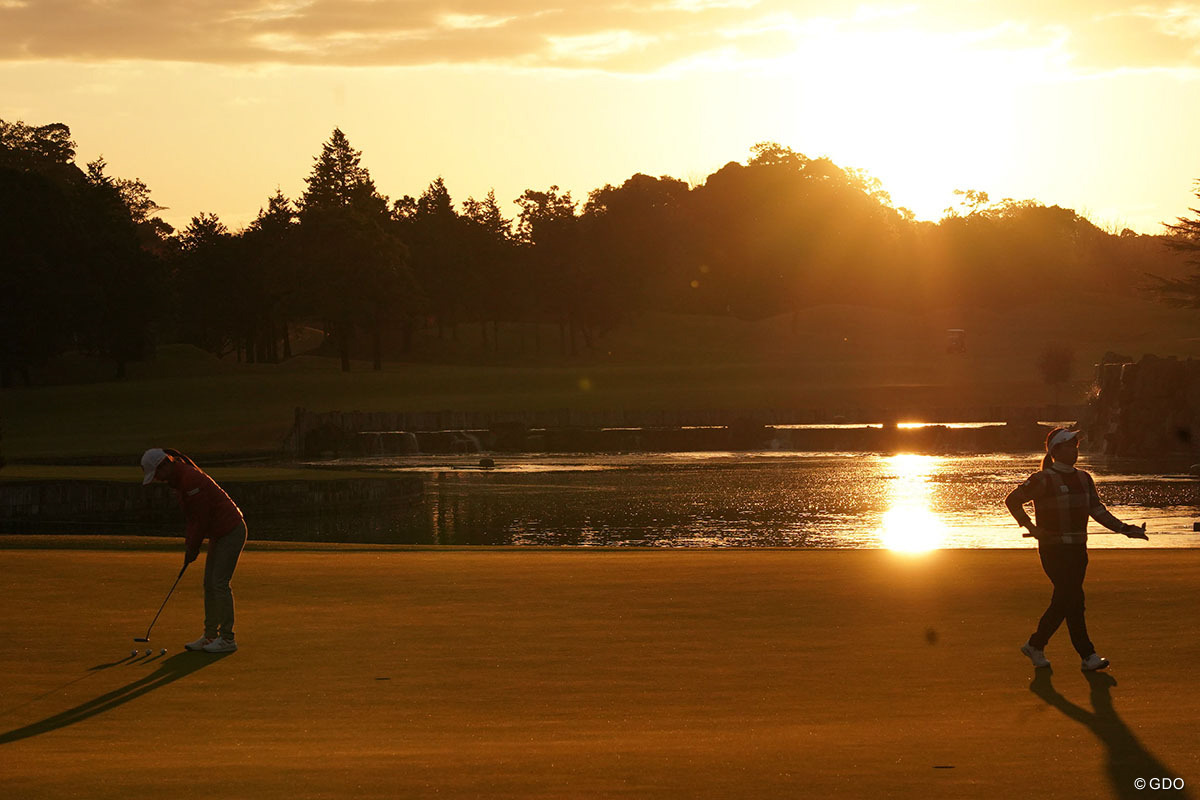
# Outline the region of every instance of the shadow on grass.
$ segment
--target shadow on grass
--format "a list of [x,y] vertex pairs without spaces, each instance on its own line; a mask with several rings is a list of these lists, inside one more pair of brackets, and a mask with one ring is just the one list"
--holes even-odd
[[[39,735],[66,727],[110,710],[182,678],[229,655],[191,652],[184,652],[162,661],[152,673],[80,705],[37,722],[0,734],[0,745],[6,744]],[[95,666],[88,673],[125,663],[136,665],[140,661],[133,659],[122,659],[121,661]]]
[[[1098,671],[1084,673],[1090,685],[1090,701],[1093,708],[1090,712],[1066,699],[1052,685],[1052,671],[1049,667],[1037,669],[1029,689],[1048,704],[1089,729],[1106,748],[1108,776],[1116,798],[1137,798],[1146,796],[1147,788],[1138,789],[1134,782],[1138,779],[1175,778],[1180,776],[1169,769],[1144,747],[1117,713],[1114,707],[1110,689],[1118,684],[1112,676]],[[1185,790],[1158,790],[1151,792],[1155,797],[1191,797]]]
[[25,707],[62,690],[74,684],[92,677],[96,672],[123,664],[136,662],[139,657],[134,655],[116,661],[97,665],[90,668],[82,675],[71,680],[65,682],[59,686],[47,691],[13,707],[0,712],[0,717],[7,716]]

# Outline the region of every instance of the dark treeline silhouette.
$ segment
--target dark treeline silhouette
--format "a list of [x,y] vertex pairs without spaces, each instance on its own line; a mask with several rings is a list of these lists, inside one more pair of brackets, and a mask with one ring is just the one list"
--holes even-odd
[[168,229],[148,215],[155,209],[143,183],[109,178],[102,159],[87,165],[86,172],[74,164],[75,145],[66,126],[57,123],[36,128],[0,121],[0,385],[9,386],[18,378],[29,382],[29,368],[68,349],[106,356],[115,361],[117,378],[123,376],[126,363],[146,355],[153,300],[164,288],[156,251]]
[[[630,315],[652,311],[762,318],[832,303],[914,311],[946,307],[1002,308],[1042,300],[1053,286],[1124,295],[1140,289],[1148,274],[1178,274],[1176,249],[1195,242],[1194,224],[1182,219],[1163,236],[1105,232],[1072,210],[1010,199],[992,203],[984,192],[971,191],[938,223],[916,221],[867,174],[772,143],[756,144],[747,163],[729,162],[695,187],[674,178],[642,175],[594,190],[582,204],[557,186],[523,192],[510,219],[492,194],[456,205],[441,177],[420,195],[391,201],[380,192],[344,133],[336,129],[316,156],[302,195],[292,201],[277,190],[246,229],[231,232],[214,214],[200,213],[178,232],[161,220],[144,182],[106,176],[103,159],[78,168],[69,129],[60,123],[38,127],[0,121],[0,374],[4,386],[29,379],[29,370],[70,349],[112,358],[119,378],[126,362],[143,357],[154,343],[182,342],[248,362],[275,362],[291,357],[295,325],[319,327],[346,371],[354,358],[369,357],[378,370],[384,358],[440,357],[454,352],[465,325],[477,331],[485,353],[502,356],[501,326],[509,330],[507,349],[534,355],[553,348],[568,358],[594,352],[601,336]],[[1159,278],[1160,287],[1190,286],[1185,278]],[[557,343],[542,341],[546,326],[557,326]]]

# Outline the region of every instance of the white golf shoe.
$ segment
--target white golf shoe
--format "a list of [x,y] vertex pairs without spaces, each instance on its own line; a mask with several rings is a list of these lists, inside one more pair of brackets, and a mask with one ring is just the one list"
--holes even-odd
[[239,648],[235,641],[219,637],[206,644],[203,648],[204,652],[213,653],[229,653],[234,652]]
[[1110,666],[1110,662],[1096,653],[1093,653],[1089,656],[1081,661],[1081,671],[1090,671],[1101,670]]
[[206,636],[202,636],[194,641],[188,643],[184,645],[184,648],[189,651],[199,651],[205,649],[205,647],[215,640]]
[[1050,667],[1050,662],[1045,656],[1043,650],[1035,648],[1028,642],[1020,647],[1020,652],[1030,658],[1034,667]]

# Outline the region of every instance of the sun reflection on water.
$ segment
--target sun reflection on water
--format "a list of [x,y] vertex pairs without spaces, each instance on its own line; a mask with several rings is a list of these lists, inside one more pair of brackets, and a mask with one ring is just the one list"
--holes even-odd
[[884,459],[888,475],[893,478],[888,489],[888,508],[882,516],[879,538],[887,549],[903,552],[923,552],[939,548],[946,539],[947,526],[930,508],[931,494],[929,478],[941,468],[943,460],[939,457],[909,454],[900,454]]

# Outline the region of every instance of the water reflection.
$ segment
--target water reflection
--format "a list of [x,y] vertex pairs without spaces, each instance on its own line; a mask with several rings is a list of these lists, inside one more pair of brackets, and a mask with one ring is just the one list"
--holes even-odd
[[[252,538],[401,544],[704,547],[884,548],[921,552],[936,548],[1034,548],[1003,507],[1004,496],[1039,466],[1040,454],[949,456],[815,453],[719,453],[498,455],[496,470],[479,470],[478,455],[400,457],[373,461],[373,469],[421,472],[426,484],[425,503],[414,509],[383,506],[327,514],[259,517],[250,508]],[[1106,533],[1093,522],[1089,547],[1200,547],[1200,532],[1192,532],[1200,481],[1181,474],[1164,474],[1162,465],[1086,460],[1080,465],[1095,474],[1103,500],[1120,519],[1149,523],[1150,543]],[[147,526],[147,533],[161,533],[161,526]],[[124,527],[107,533],[132,533]]]
[[899,454],[885,459],[885,477],[891,478],[887,499],[888,508],[883,514],[879,537],[884,547],[895,551],[912,552],[928,551],[942,546],[946,538],[947,526],[932,510],[932,487],[930,479],[943,468],[941,457],[906,454]]

